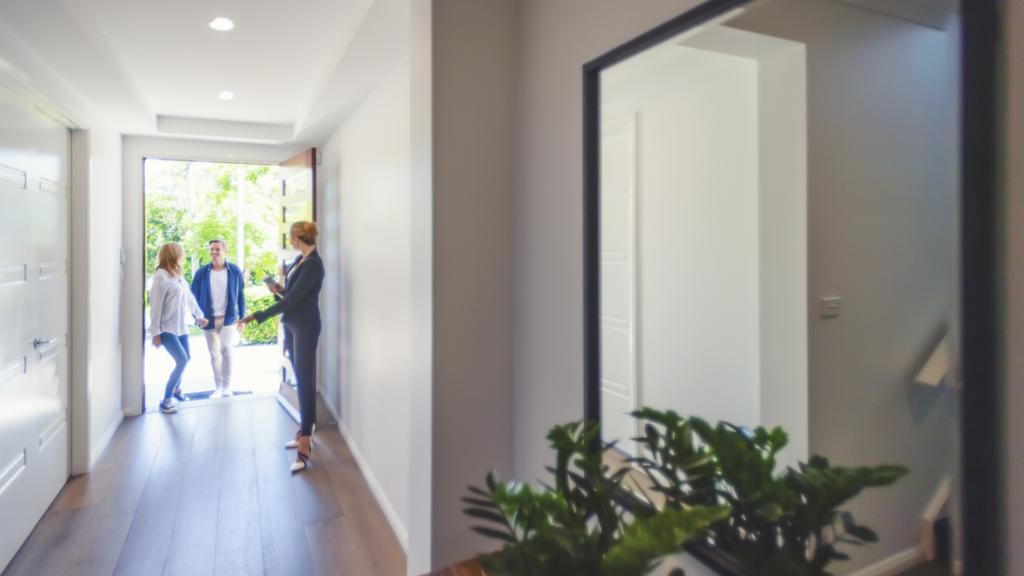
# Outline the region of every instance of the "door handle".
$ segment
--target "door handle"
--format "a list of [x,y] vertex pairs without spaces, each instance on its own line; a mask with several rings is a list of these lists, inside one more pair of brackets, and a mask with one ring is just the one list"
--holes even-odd
[[33,342],[34,348],[38,350],[40,348],[54,344],[57,340],[56,338],[50,339],[39,338],[35,338]]

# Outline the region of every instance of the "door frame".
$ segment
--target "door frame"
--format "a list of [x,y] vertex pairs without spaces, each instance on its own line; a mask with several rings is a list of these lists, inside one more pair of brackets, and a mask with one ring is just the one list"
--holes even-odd
[[66,187],[67,192],[68,226],[67,268],[69,281],[67,346],[68,362],[68,404],[67,411],[69,439],[68,461],[70,474],[76,475],[88,472],[95,457],[91,452],[90,406],[88,380],[75,375],[86,373],[88,365],[88,291],[73,291],[71,285],[88,285],[88,217],[89,179],[88,162],[81,162],[82,156],[88,154],[88,132],[82,119],[71,111],[50,101],[8,70],[0,69],[0,83],[28,106],[37,110],[68,130],[68,173]]
[[143,394],[144,352],[145,348],[143,307],[135,304],[143,301],[144,286],[144,263],[145,213],[143,164],[146,158],[188,161],[275,165],[306,147],[299,145],[274,145],[150,137],[125,136],[122,141],[123,198],[122,203],[126,261],[124,291],[121,310],[122,358],[122,408],[127,416],[141,415],[145,410]]
[[[311,218],[314,223],[318,222],[317,214],[319,190],[318,173],[320,153],[317,147],[310,147],[279,163],[280,168],[287,170],[309,170],[311,179]],[[297,391],[288,382],[288,376],[290,360],[286,362],[283,353],[281,359],[281,378],[276,396],[278,402],[296,423],[301,423],[301,415],[299,411]],[[319,388],[316,395],[317,401],[317,421],[322,425],[333,420],[333,415],[321,411]],[[281,176],[281,192],[282,198],[288,197],[287,184],[290,177],[296,175],[294,173]],[[318,346],[317,355],[317,382],[320,382],[321,372],[321,351]],[[281,252],[287,251],[286,244],[287,240],[283,231],[283,225],[287,223],[282,221],[282,241]],[[283,324],[279,324],[279,333],[283,339]],[[281,260],[282,267],[288,264],[285,260]],[[284,218],[285,213],[283,207],[281,217]]]

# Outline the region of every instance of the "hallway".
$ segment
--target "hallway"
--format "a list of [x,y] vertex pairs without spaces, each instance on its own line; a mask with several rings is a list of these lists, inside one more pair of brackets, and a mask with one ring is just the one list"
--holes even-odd
[[321,575],[404,575],[405,555],[367,486],[352,455],[336,428],[317,433],[313,467],[304,473],[291,476],[286,466],[293,454],[282,447],[296,426],[273,398],[252,398],[190,407],[171,417],[156,413],[125,420],[91,475],[72,477],[2,576],[89,575]]

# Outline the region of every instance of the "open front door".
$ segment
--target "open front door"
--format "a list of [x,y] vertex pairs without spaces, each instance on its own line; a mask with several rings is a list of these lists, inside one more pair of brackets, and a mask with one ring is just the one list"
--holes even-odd
[[[282,180],[281,219],[280,235],[281,239],[280,260],[282,264],[290,264],[298,255],[289,242],[289,233],[292,223],[300,221],[316,221],[316,148],[310,148],[280,164],[279,172]],[[297,415],[299,410],[296,382],[290,359],[282,355],[281,382],[279,388],[279,395],[286,406],[291,408],[293,415]],[[317,422],[323,425],[333,421],[333,417],[323,407],[317,393]],[[279,341],[283,341],[283,328],[279,328]]]

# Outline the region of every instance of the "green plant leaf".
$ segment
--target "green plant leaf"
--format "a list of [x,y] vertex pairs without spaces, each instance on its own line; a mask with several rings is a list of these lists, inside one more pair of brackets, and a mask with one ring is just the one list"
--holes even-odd
[[503,541],[511,543],[515,542],[514,537],[506,532],[487,527],[479,526],[474,526],[470,528],[475,532],[489,538]]
[[500,524],[505,524],[506,520],[505,516],[492,510],[480,508],[466,508],[462,510],[464,514],[471,517],[484,520],[488,520]]

